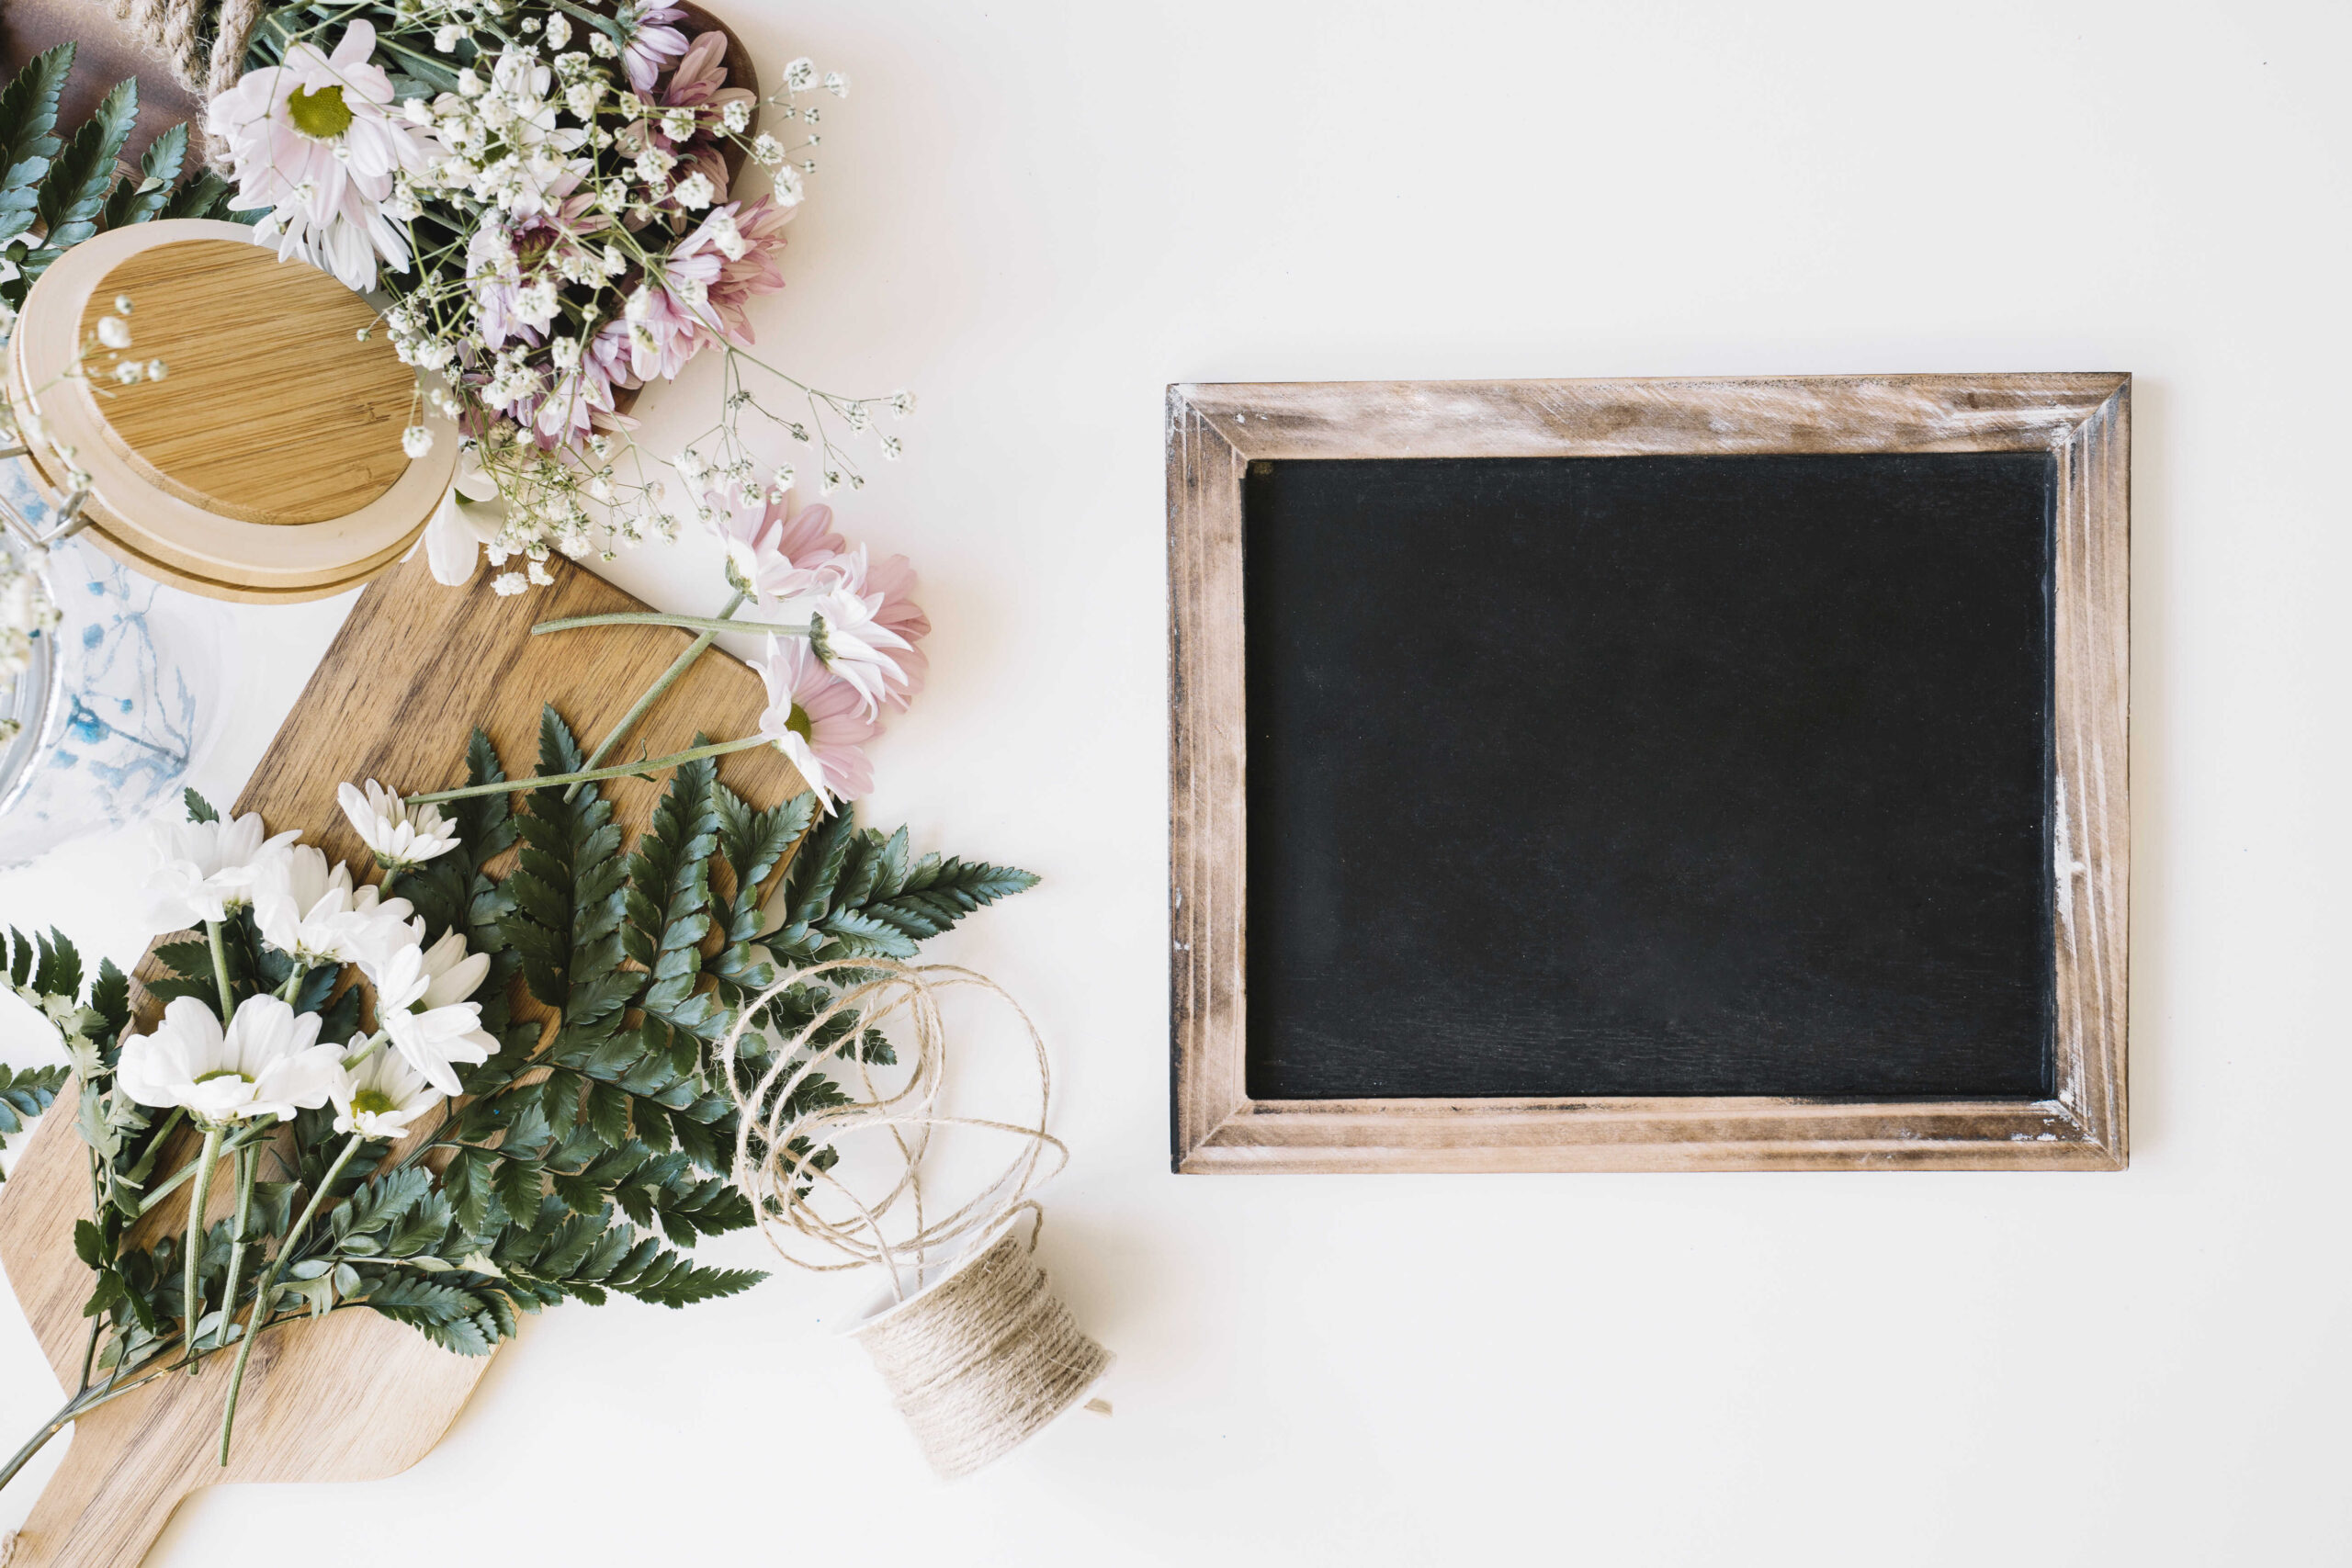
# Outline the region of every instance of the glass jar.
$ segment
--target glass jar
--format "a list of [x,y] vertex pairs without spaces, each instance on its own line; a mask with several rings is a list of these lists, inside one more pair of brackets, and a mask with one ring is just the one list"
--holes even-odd
[[[58,628],[35,637],[30,664],[0,696],[0,718],[16,720],[14,737],[0,743],[0,867],[20,866],[71,840],[123,827],[176,793],[214,739],[233,671],[228,613],[222,604],[157,584],[75,536],[50,547],[41,574],[62,619]],[[0,492],[28,524],[44,530],[56,520],[48,497],[19,458],[0,463]],[[23,549],[12,536],[0,543],[21,561]]]

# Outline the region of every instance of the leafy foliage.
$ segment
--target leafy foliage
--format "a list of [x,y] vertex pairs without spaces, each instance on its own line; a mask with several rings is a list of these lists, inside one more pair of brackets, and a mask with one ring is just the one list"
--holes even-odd
[[[103,964],[90,1007],[81,1002],[83,969],[80,954],[61,931],[28,938],[12,928],[0,934],[0,966],[5,966],[7,987],[41,1014],[68,1043],[100,1027],[120,1008],[125,979],[110,962]],[[62,1065],[12,1069],[0,1065],[0,1138],[13,1137],[51,1106],[70,1070]]]
[[32,285],[64,252],[105,231],[161,218],[243,218],[227,207],[234,190],[216,175],[201,171],[187,178],[188,129],[183,124],[165,129],[148,147],[135,174],[122,171],[119,159],[137,122],[137,81],[125,79],[106,95],[92,118],[64,136],[56,126],[61,95],[72,70],[76,46],[69,40],[33,58],[0,93],[0,242],[27,236],[23,250],[13,252],[19,276],[0,282],[0,300],[20,308]]
[[[83,1086],[77,1125],[91,1151],[96,1212],[76,1227],[75,1248],[91,1269],[92,1376],[121,1377],[236,1347],[246,1335],[339,1310],[372,1310],[456,1354],[481,1355],[515,1332],[520,1316],[567,1299],[599,1304],[619,1295],[675,1308],[746,1290],[761,1274],[695,1262],[695,1244],[753,1224],[752,1201],[729,1179],[737,1105],[709,1048],[786,966],[836,957],[903,956],[971,911],[1035,883],[1027,873],[909,852],[908,834],[861,830],[846,813],[820,822],[810,795],[756,810],[727,789],[707,760],[674,770],[645,829],[630,846],[602,791],[548,785],[453,802],[461,843],[398,883],[433,941],[454,931],[492,963],[474,1000],[499,1052],[460,1072],[461,1095],[400,1145],[335,1134],[333,1108],[298,1111],[288,1139],[267,1126],[231,1130],[222,1149],[252,1175],[265,1142],[275,1153],[243,1224],[222,1215],[204,1228],[188,1303],[184,1235],[132,1242],[138,1218],[186,1189],[189,1137],[180,1111],[150,1112],[120,1091],[113,1074],[133,1018],[128,979],[106,963],[84,996],[82,959],[62,935],[0,938],[10,986],[56,1022]],[[364,987],[331,964],[303,972],[263,941],[249,909],[232,908],[216,931],[228,1010],[269,992],[321,1015],[322,1040],[353,1042],[367,1014]],[[756,1022],[814,1052],[844,1043],[868,1064],[894,1060],[888,1039],[846,1012],[809,1031],[838,992],[809,981],[770,999]],[[224,1006],[210,932],[161,943],[149,998]],[[64,1078],[55,1067],[0,1076],[0,1134],[49,1107]],[[537,776],[578,771],[582,748],[551,707],[541,716]],[[478,731],[466,754],[470,784],[505,783],[501,758]],[[797,1106],[840,1103],[840,1085],[811,1071],[793,1089]],[[787,1046],[750,1032],[738,1066],[759,1074]],[[218,819],[192,790],[185,799],[192,820]],[[799,1148],[815,1169],[832,1163],[831,1150]],[[179,1328],[191,1314],[198,1323],[192,1349]]]
[[33,227],[41,185],[62,144],[54,129],[61,94],[71,69],[75,47],[67,42],[35,56],[0,93],[0,241],[20,234]]

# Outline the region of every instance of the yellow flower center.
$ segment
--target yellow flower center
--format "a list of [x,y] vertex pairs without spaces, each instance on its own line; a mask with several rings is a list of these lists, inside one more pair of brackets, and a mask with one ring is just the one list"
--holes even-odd
[[354,1114],[380,1114],[396,1111],[399,1106],[389,1095],[377,1089],[363,1089],[353,1096],[351,1108]]
[[355,118],[339,85],[329,85],[314,91],[297,88],[287,101],[289,118],[297,132],[315,141],[330,141],[345,133]]

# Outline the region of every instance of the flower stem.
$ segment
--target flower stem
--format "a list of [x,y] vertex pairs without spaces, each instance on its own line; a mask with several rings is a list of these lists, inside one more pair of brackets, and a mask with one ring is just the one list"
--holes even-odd
[[220,1006],[220,1016],[224,1029],[228,1025],[233,1010],[232,995],[228,972],[222,935],[223,921],[208,920],[206,924],[211,957]]
[[236,1152],[236,1210],[223,1292],[222,1320],[216,1333],[216,1347],[225,1346],[232,1317],[246,1243],[245,1239],[257,1172],[259,1150],[249,1145]]
[[4,1488],[49,1440],[81,1416],[135,1391],[177,1366],[162,1366],[146,1372],[126,1383],[108,1382],[75,1394],[0,1470],[0,1488]]
[[[4,1488],[42,1447],[66,1426],[93,1410],[135,1392],[168,1373],[181,1370],[182,1363],[160,1354],[141,1365],[146,1369],[127,1382],[120,1382],[120,1367],[107,1382],[83,1392],[68,1402],[0,1470],[0,1488]],[[204,1352],[192,1356],[187,1365],[192,1373]],[[346,1303],[330,1310],[342,1311],[362,1304]],[[262,1331],[282,1325],[268,1323]],[[168,1360],[166,1365],[154,1365],[155,1360]]]
[[[184,1262],[184,1340],[192,1358],[197,1345],[197,1325],[200,1316],[199,1262],[203,1238],[203,1219],[212,1172],[219,1154],[222,1133],[218,1125],[207,1125],[189,1199],[187,1245]],[[189,1375],[196,1375],[196,1363],[191,1359]]]
[[739,631],[762,632],[797,637],[809,636],[809,626],[678,615],[657,612],[628,612],[566,618],[539,623],[532,627],[533,636],[587,626],[630,625],[664,626],[713,633]]
[[616,766],[560,774],[498,782],[405,797],[412,807],[474,796],[642,775],[693,761],[727,754],[774,742],[764,736],[755,735],[733,740],[707,744],[661,757]]
[[[660,699],[711,646],[717,632],[705,629],[673,661],[667,671],[642,694],[587,758],[585,767],[594,768],[624,739],[652,705]],[[715,619],[728,623],[748,596],[738,591]],[[567,794],[567,800],[572,798],[582,785],[574,784]]]
[[[192,1177],[195,1168],[192,1164],[181,1167],[141,1199],[138,1213],[142,1216],[162,1202]],[[228,1136],[222,1145],[222,1152],[234,1152],[254,1135],[242,1130]],[[176,1109],[155,1137],[158,1142],[168,1135],[173,1122],[183,1113]]]
[[308,968],[299,963],[294,965],[288,980],[278,992],[279,998],[290,1004],[295,1001],[300,987],[307,976]]
[[288,1259],[339,1177],[364,1140],[362,1134],[353,1134],[314,1190],[300,1219],[288,1231],[258,1283],[256,1297],[232,1372],[224,1405],[217,1462],[224,1468],[228,1463],[233,1426],[239,1396],[254,1345],[266,1321],[274,1291]]

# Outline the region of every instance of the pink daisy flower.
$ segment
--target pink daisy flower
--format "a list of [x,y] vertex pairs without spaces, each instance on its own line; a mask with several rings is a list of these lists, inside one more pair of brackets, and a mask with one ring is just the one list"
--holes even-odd
[[884,699],[903,705],[911,688],[902,660],[913,649],[904,637],[877,619],[885,596],[847,580],[837,570],[826,573],[830,580],[808,607],[809,644],[825,667],[857,693],[871,715]]
[[707,496],[711,528],[726,551],[729,582],[759,603],[812,593],[826,581],[825,569],[841,552],[845,541],[831,530],[831,509],[824,504],[803,508],[797,515],[787,516],[789,497],[744,503],[738,490],[731,489]]
[[671,7],[637,8],[625,6],[618,17],[629,36],[623,47],[624,68],[632,88],[641,94],[651,91],[666,63],[685,54],[688,45],[684,33],[667,24],[684,18],[684,11]]
[[503,227],[487,219],[468,241],[467,275],[472,289],[476,319],[486,346],[494,350],[517,338],[537,346],[552,319],[551,313],[533,317],[523,314],[526,288],[546,276],[561,285],[564,262],[594,261],[597,247],[590,237],[610,227],[610,218],[597,211],[594,193],[567,195],[553,209],[542,208]]
[[785,285],[776,259],[786,242],[782,231],[796,215],[797,208],[780,205],[763,196],[728,209],[741,247],[740,255],[729,256],[723,248],[718,276],[708,285],[707,309],[715,313],[721,334],[737,347],[751,346],[755,341],[745,306],[751,299],[782,290]]
[[904,645],[891,651],[900,679],[885,691],[886,699],[903,708],[922,690],[927,678],[928,658],[916,644],[932,630],[927,615],[911,598],[917,577],[909,558],[899,554],[869,566],[864,544],[854,550],[839,554],[828,566],[842,582],[869,600],[878,593],[881,602],[872,615],[873,626],[896,635]]
[[726,197],[729,183],[723,152],[717,132],[721,112],[731,102],[752,104],[756,113],[757,95],[746,88],[726,86],[728,76],[723,62],[728,41],[724,33],[713,32],[699,35],[685,51],[669,82],[663,87],[660,101],[662,107],[695,109],[695,133],[679,143],[654,129],[656,141],[680,158],[676,177],[682,179],[698,170],[708,177],[718,200]]
[[830,672],[801,638],[782,641],[770,636],[759,668],[767,690],[770,704],[760,718],[759,732],[787,756],[831,813],[837,802],[859,799],[872,791],[871,764],[862,749],[879,730],[859,692]]

